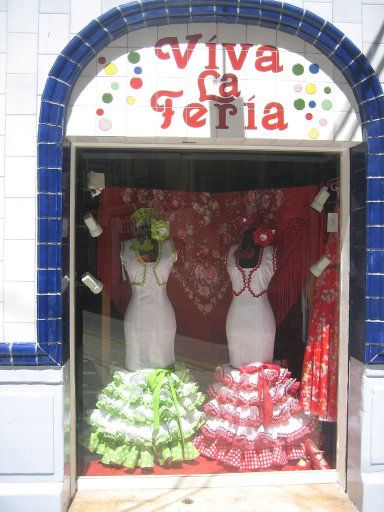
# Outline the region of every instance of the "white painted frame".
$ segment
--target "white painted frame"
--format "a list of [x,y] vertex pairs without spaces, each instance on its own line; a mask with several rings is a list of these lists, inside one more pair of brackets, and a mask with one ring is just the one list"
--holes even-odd
[[[120,142],[72,142],[71,149],[70,196],[70,331],[70,389],[71,411],[71,497],[79,490],[108,489],[112,490],[125,489],[169,489],[213,487],[224,487],[301,484],[340,483],[341,488],[346,489],[347,420],[348,414],[348,366],[349,319],[350,225],[350,169],[349,148],[361,142],[329,145],[296,146],[293,141],[290,145],[262,145],[184,144],[180,143],[138,144],[124,144]],[[229,151],[256,152],[260,151],[279,152],[311,152],[338,153],[340,157],[340,238],[341,242],[340,253],[339,359],[338,374],[338,406],[336,460],[336,469],[324,471],[313,470],[293,472],[270,472],[186,475],[133,475],[108,477],[102,476],[76,476],[76,402],[75,319],[75,221],[74,216],[76,173],[76,152],[77,148],[97,148],[133,150],[146,149],[190,151],[196,150],[207,151]]]

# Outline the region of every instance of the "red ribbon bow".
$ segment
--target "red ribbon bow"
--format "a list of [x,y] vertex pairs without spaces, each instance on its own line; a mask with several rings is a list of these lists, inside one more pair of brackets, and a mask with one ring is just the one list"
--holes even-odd
[[279,365],[267,364],[263,364],[256,366],[243,366],[239,368],[241,373],[253,374],[257,373],[259,374],[258,378],[257,389],[259,397],[260,403],[259,409],[262,417],[262,421],[264,425],[269,425],[273,418],[273,407],[272,398],[270,393],[268,383],[268,379],[265,370],[274,370],[279,371],[280,369]]

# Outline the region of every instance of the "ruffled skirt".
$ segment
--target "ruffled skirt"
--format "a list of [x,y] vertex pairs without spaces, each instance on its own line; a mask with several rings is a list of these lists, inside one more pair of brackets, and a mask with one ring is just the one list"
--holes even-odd
[[310,436],[313,430],[313,425],[310,419],[301,413],[301,408],[298,399],[299,383],[292,379],[288,370],[274,365],[256,365],[243,371],[235,369],[226,364],[218,367],[215,373],[215,382],[209,390],[210,400],[204,407],[207,417],[206,423],[202,426],[198,435],[193,442],[202,455],[241,470],[262,470],[270,468],[278,469],[292,461],[307,457],[305,442]]
[[191,441],[206,416],[197,408],[204,402],[204,396],[198,390],[197,384],[191,381],[187,370],[183,366],[172,370],[142,370],[134,372],[123,370],[116,371],[111,382],[100,393],[96,406],[89,419],[92,432],[90,436],[88,448],[102,457],[101,461],[105,464],[121,465],[129,468],[140,467],[152,467],[155,463],[162,464],[195,459],[200,454]]

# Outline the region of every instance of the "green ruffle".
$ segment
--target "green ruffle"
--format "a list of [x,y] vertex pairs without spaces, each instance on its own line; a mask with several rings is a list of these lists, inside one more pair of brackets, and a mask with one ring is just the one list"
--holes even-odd
[[[204,395],[198,391],[198,385],[190,381],[189,371],[182,367],[178,367],[175,371],[169,374],[172,381],[172,385],[178,400],[177,409],[172,396],[169,383],[165,378],[160,392],[158,413],[161,428],[152,434],[152,440],[137,435],[131,436],[122,432],[114,433],[108,432],[108,428],[99,423],[91,417],[88,421],[93,431],[88,438],[88,447],[90,451],[99,454],[103,463],[120,465],[130,468],[137,467],[153,467],[154,463],[161,464],[185,460],[192,460],[200,454],[193,445],[191,439],[204,421],[204,415],[198,412],[198,408],[204,401]],[[114,373],[112,382],[105,387],[100,394],[96,406],[108,421],[119,420],[135,428],[142,426],[147,428],[152,426],[154,422],[153,405],[153,395],[147,380],[150,371],[131,372],[120,370]],[[194,412],[196,416],[186,429],[185,421],[181,436],[179,420]],[[166,429],[168,434],[163,434]]]
[[153,467],[155,463],[162,465],[168,463],[179,462],[186,460],[192,460],[199,456],[199,453],[190,440],[184,444],[184,450],[181,444],[176,442],[156,447],[149,447],[139,446],[132,444],[119,444],[116,440],[104,439],[102,434],[92,433],[89,439],[89,443],[88,447],[90,451],[98,454],[102,457],[101,462],[105,464],[113,464],[126,467],[131,469],[135,467],[148,468]]

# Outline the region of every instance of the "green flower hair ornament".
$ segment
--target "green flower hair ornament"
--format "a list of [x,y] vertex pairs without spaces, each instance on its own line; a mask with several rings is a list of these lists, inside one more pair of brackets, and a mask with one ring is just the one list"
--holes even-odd
[[155,240],[161,242],[165,241],[169,236],[170,232],[169,223],[168,221],[160,220],[153,220],[151,224],[151,237]]
[[149,252],[153,249],[153,245],[150,239],[146,239],[142,242],[139,241],[141,240],[134,240],[130,245],[130,249],[134,251],[138,251],[140,250],[144,251]]

